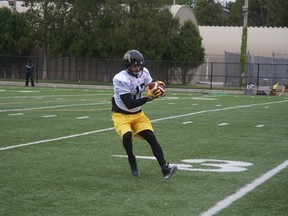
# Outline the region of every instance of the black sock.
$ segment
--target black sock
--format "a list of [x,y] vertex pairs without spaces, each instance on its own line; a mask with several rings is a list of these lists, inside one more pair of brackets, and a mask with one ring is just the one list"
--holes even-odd
[[133,151],[132,140],[132,132],[128,132],[124,134],[123,137],[122,143],[127,155],[129,159],[131,159],[135,158]]
[[166,163],[163,152],[162,148],[158,142],[153,132],[149,130],[145,130],[140,132],[139,133],[140,137],[141,136],[150,144],[153,154],[156,158],[160,166],[163,167]]

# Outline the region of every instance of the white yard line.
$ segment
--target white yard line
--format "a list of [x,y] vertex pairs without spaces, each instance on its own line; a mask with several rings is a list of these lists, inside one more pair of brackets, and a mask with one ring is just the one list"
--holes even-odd
[[214,206],[207,211],[201,214],[200,216],[211,216],[216,214],[220,211],[226,208],[234,202],[241,198],[247,194],[252,191],[258,186],[262,184],[284,169],[288,167],[288,159],[281,164],[269,171],[264,174],[250,183],[240,189],[235,193],[227,197],[219,202]]
[[44,140],[38,141],[22,144],[15,145],[11,146],[1,147],[0,150],[5,150],[17,148],[22,147],[33,145],[37,145],[38,144],[50,142],[62,140],[71,138],[75,138],[76,137],[88,135],[102,132],[109,131],[115,129],[112,127],[110,128],[102,129],[94,131],[87,132],[83,133],[77,134],[61,137],[55,138]]
[[56,117],[58,115],[45,115],[47,116],[42,116],[43,118],[47,118]]
[[156,122],[166,120],[173,119],[177,118],[190,116],[194,115],[207,113],[212,112],[216,112],[220,111],[236,109],[243,108],[247,108],[256,106],[272,104],[288,102],[288,100],[281,100],[283,101],[270,102],[255,104],[243,105],[231,107],[221,108],[216,109],[212,110],[205,110],[192,113],[190,113],[174,116],[167,117],[154,120],[151,122]]
[[7,115],[11,116],[17,116],[25,114],[23,113],[12,113]]
[[218,126],[225,126],[229,124],[230,123],[219,123]]
[[96,105],[111,104],[111,102],[104,102],[100,103],[96,103],[80,104],[74,104],[60,105],[54,106],[38,107],[26,108],[14,109],[4,110],[0,110],[0,113],[7,112],[11,112],[26,111],[35,110],[48,109],[61,108],[66,107],[70,107],[87,106]]
[[[215,109],[211,110],[206,110],[190,113],[179,115],[172,116],[164,118],[156,119],[150,121],[152,122],[156,122],[168,120],[178,118],[189,116],[206,113],[215,112],[226,110],[229,110],[243,108],[247,108],[256,106],[260,106],[270,104],[288,102],[288,100],[284,100],[282,101],[272,102],[256,104],[244,105],[231,107]],[[5,150],[17,148],[26,146],[35,145],[43,143],[61,140],[71,138],[88,135],[101,132],[109,131],[115,129],[112,127],[108,128],[94,131],[86,132],[84,133],[71,135],[62,137],[54,138],[46,140],[42,140],[23,144],[14,145],[12,146],[0,147],[0,151]],[[40,107],[37,109],[45,109],[44,107]],[[94,105],[92,104],[83,104],[83,106],[86,105]],[[105,103],[94,103],[97,104],[107,104]],[[66,105],[69,106],[77,106],[76,104],[74,105]],[[54,108],[60,106],[53,106]],[[23,109],[19,109],[19,111],[22,110],[23,112]],[[34,108],[29,108],[32,109]]]
[[[37,96],[30,96],[24,95],[26,96],[4,96],[0,97],[0,99],[16,99],[18,98],[22,99],[29,98],[45,98],[62,97],[76,97],[74,96],[78,97],[80,95],[53,95]],[[105,94],[81,94],[81,97],[86,96],[94,96],[92,97],[99,96],[111,96],[111,94],[109,93]]]
[[84,116],[80,117],[75,118],[79,120],[90,118],[90,116]]

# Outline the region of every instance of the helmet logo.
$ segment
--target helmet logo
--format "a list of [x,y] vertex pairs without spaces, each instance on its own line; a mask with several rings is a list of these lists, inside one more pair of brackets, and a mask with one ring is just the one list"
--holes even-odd
[[129,61],[127,62],[131,62],[131,54],[127,52],[124,56],[124,59],[127,60]]

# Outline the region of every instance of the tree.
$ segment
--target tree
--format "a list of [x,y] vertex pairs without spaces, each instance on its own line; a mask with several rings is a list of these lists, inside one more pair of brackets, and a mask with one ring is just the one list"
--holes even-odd
[[99,26],[95,26],[93,30],[94,38],[94,44],[98,46],[92,56],[104,59],[121,58],[126,51],[128,44],[130,40],[131,36],[127,30],[128,16],[129,12],[126,4],[113,3],[113,1],[108,1],[102,5],[98,19]]
[[24,0],[25,5],[30,7],[30,8],[27,12],[27,16],[29,24],[35,38],[35,43],[36,41],[38,45],[43,48],[43,61],[44,59],[43,66],[43,75],[42,77],[44,80],[47,79],[47,67],[48,49],[49,39],[51,38],[51,34],[50,27],[54,20],[53,15],[53,11],[55,7],[54,1],[46,0]]
[[288,1],[286,0],[275,0],[273,1],[268,1],[267,4],[267,21],[266,25],[268,26],[275,27],[288,27],[288,15],[287,11],[288,5]]
[[[288,27],[288,14],[287,16],[288,0],[275,0],[271,1],[267,0],[249,0],[249,10],[248,14],[249,14],[248,26],[263,27],[263,26],[272,27]],[[241,26],[243,22],[242,7],[244,4],[244,0],[236,0],[235,3],[230,3],[227,7],[230,12],[228,21],[227,25],[234,26]]]
[[168,60],[172,61],[176,61],[171,70],[171,76],[178,82],[184,85],[190,82],[194,77],[196,70],[200,65],[204,63],[205,51],[202,45],[202,39],[199,32],[196,27],[192,21],[186,21],[180,28],[179,33],[174,36],[171,41],[170,45],[166,51],[166,56]]
[[246,26],[244,26],[242,30],[242,40],[241,47],[240,64],[240,76],[241,74],[240,86],[244,86],[246,84],[245,81],[245,77],[247,66],[247,47],[248,31],[248,27]]
[[255,26],[259,27],[266,26],[267,16],[267,4],[268,0],[255,0],[251,1],[251,0],[249,2],[249,16],[248,25],[251,26]]
[[[30,54],[32,43],[29,27],[26,22],[24,15],[17,12],[11,12],[11,10],[7,8],[0,8],[0,57],[1,55],[0,62],[0,66],[5,78],[10,72],[12,77],[20,77],[17,71],[7,69],[7,65],[15,65],[15,61],[7,56],[16,56],[20,55],[23,56],[27,56]],[[24,67],[21,64],[15,67]]]
[[244,4],[244,0],[236,1],[237,2],[233,2],[226,5],[227,9],[229,10],[229,14],[228,18],[226,22],[226,26],[242,26],[243,24],[243,15],[242,8]]
[[130,1],[130,12],[128,15],[128,19],[125,27],[124,27],[129,36],[127,45],[126,49],[138,49],[142,51],[146,59],[161,60],[163,59],[163,53],[166,49],[173,34],[175,34],[179,26],[178,20],[174,19],[170,11],[163,2],[162,0],[154,1],[156,0],[140,0],[138,1]]
[[0,42],[1,40],[0,47],[0,55],[29,55],[31,50],[32,40],[31,42],[30,35],[31,37],[29,26],[28,26],[23,14],[17,13],[18,12],[12,13],[10,9],[6,8],[0,8]]
[[222,25],[223,20],[222,13],[222,5],[218,2],[213,1],[215,0],[194,0],[191,5],[190,5],[195,13],[197,20],[198,24],[200,25],[213,26],[218,25]]
[[[49,48],[49,55],[56,55],[69,56],[69,49],[71,41],[70,36],[69,37],[70,32],[68,22],[68,15],[70,11],[71,7],[71,3],[70,3],[63,1],[55,1],[53,7],[50,8],[50,10],[51,16],[49,20],[49,24],[47,26],[49,30],[49,36],[46,41],[46,43]],[[71,34],[75,33],[74,30]]]
[[[48,55],[48,46],[49,48],[49,54],[67,56],[106,58],[122,58],[123,54],[129,49],[138,49],[142,51],[146,59],[161,60],[165,59],[165,52],[169,43],[176,33],[180,23],[172,15],[164,0],[140,0],[136,1],[130,0],[117,1],[113,0],[108,1],[91,1],[71,0],[67,1],[61,0],[50,1],[46,0],[26,0],[25,2],[30,8],[27,13],[31,27],[35,36],[35,40],[40,46],[44,48],[44,60]],[[43,75],[43,79],[48,76]]]
[[75,0],[69,5],[69,9],[66,14],[64,27],[65,33],[65,40],[68,42],[65,47],[62,47],[62,55],[66,55],[80,57],[93,57],[96,52],[94,51],[101,49],[101,44],[99,35],[102,29],[100,28],[99,19],[99,15],[102,9],[102,4],[97,2]]

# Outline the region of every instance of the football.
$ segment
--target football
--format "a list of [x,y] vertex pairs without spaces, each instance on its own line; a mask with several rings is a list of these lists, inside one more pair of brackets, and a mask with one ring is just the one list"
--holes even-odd
[[159,84],[156,82],[152,82],[150,83],[149,84],[149,89],[153,92],[154,92],[159,89],[161,93],[162,94],[158,97],[164,97],[166,95],[166,91],[164,86]]

